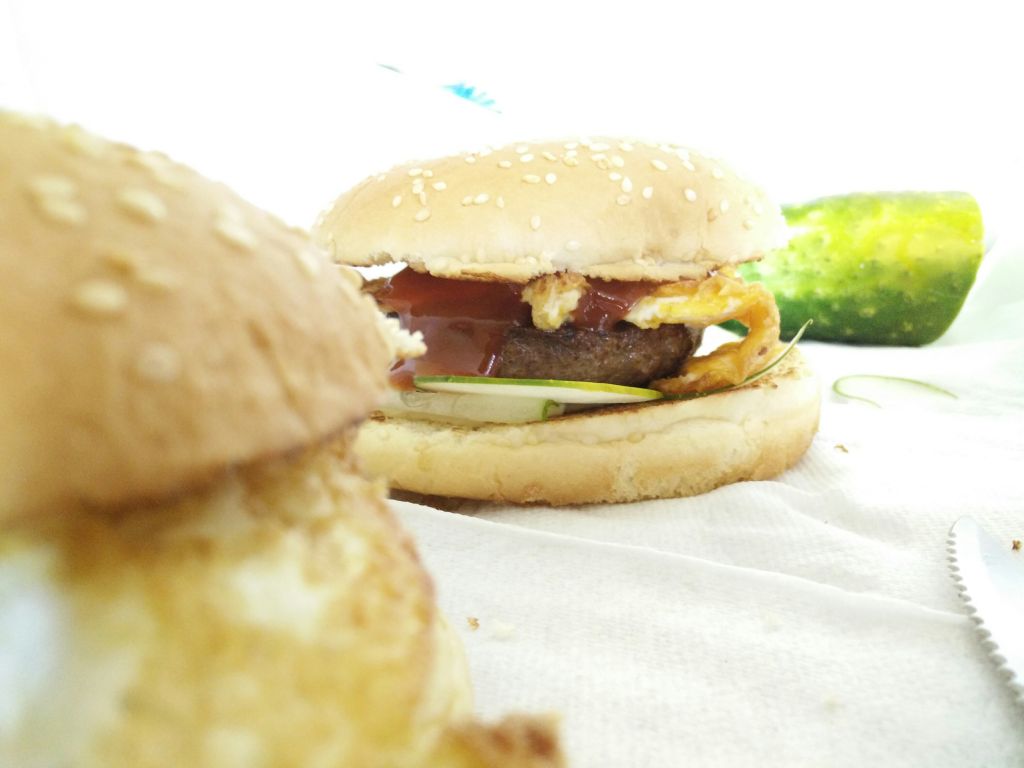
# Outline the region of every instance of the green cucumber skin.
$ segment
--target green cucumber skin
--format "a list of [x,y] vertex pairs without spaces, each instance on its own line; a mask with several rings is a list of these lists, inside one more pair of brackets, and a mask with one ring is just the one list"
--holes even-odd
[[954,321],[973,283],[983,255],[983,225],[980,207],[970,194],[957,192],[915,193],[855,194],[825,198],[782,208],[792,235],[788,246],[758,262],[741,265],[741,273],[746,280],[763,282],[775,295],[781,313],[783,338],[790,338],[809,317],[814,320],[804,338],[865,344],[919,346],[937,340]]

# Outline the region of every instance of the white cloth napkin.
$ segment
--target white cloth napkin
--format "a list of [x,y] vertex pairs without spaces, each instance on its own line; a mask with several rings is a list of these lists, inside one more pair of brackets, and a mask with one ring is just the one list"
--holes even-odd
[[[964,611],[946,567],[946,535],[955,518],[969,513],[1009,545],[1024,535],[1024,305],[1005,285],[1022,274],[1024,249],[1006,246],[977,287],[960,320],[942,342],[922,349],[852,347],[807,342],[802,346],[824,387],[821,429],[804,461],[776,480],[737,484],[691,499],[562,509],[465,505],[459,514],[393,501],[436,581],[441,605],[465,640],[482,715],[495,717],[510,710],[561,712],[567,751],[573,766],[942,766],[1024,766],[1024,711],[1015,705]],[[919,379],[955,392],[958,399],[924,395],[870,405],[834,396],[830,385],[847,374],[879,374]],[[999,327],[986,327],[984,317],[999,318]]]

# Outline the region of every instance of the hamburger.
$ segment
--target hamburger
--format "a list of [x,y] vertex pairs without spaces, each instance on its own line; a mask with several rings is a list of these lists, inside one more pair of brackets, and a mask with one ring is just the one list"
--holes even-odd
[[550,722],[519,717],[489,727],[471,719],[469,682],[460,646],[436,608],[431,580],[385,503],[383,486],[362,476],[352,451],[355,427],[382,400],[392,344],[376,309],[307,237],[166,157],[106,141],[74,127],[0,111],[0,516],[0,765],[159,768],[165,766],[548,766],[561,762]]
[[[779,316],[772,295],[761,285],[744,283],[735,272],[736,265],[760,258],[785,240],[785,224],[778,207],[760,190],[715,160],[678,146],[605,138],[518,144],[397,166],[346,191],[317,221],[313,233],[339,263],[361,267],[395,263],[403,269],[366,285],[381,307],[423,340],[427,351],[392,368],[392,384],[400,393],[360,431],[357,448],[370,470],[387,476],[394,489],[419,494],[523,503],[571,504],[626,501],[702,493],[729,482],[772,477],[796,462],[809,446],[818,424],[818,384],[795,348],[780,359]],[[729,320],[746,325],[746,336],[699,355],[704,328]]]

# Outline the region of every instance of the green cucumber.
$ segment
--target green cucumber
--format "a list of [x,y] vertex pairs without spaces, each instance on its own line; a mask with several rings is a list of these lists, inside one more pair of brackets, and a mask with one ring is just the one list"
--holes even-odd
[[781,314],[783,339],[791,337],[809,317],[815,321],[805,338],[853,343],[919,346],[938,339],[955,319],[973,283],[983,254],[983,223],[979,206],[971,195],[959,192],[853,194],[826,198],[782,208],[792,233],[788,247],[769,254],[762,262],[743,264],[740,271],[745,280],[763,282],[775,295]]
[[544,379],[526,379],[462,376],[420,376],[414,378],[414,385],[419,389],[435,392],[449,392],[490,396],[499,396],[511,399],[522,398],[542,399],[569,404],[609,404],[645,402],[661,398],[663,394],[655,390],[602,383]]
[[541,421],[564,413],[564,406],[544,398],[507,397],[494,395],[419,392],[415,391],[393,391],[388,400],[379,410],[387,416],[395,416],[452,422],[493,423],[521,423]]

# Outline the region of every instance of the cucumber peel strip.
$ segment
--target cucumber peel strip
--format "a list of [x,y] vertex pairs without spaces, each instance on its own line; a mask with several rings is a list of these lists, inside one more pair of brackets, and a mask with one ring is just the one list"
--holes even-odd
[[959,399],[956,394],[931,383],[909,378],[885,375],[863,374],[854,374],[838,378],[832,385],[832,390],[841,397],[864,402],[878,408],[884,407],[879,403],[867,397],[853,394],[843,389],[844,385],[856,380],[886,383],[894,383],[900,385],[909,385],[920,388],[929,392],[954,399]]
[[779,355],[765,367],[752,374],[740,382],[736,384],[704,391],[674,395],[665,395],[665,400],[690,400],[730,391],[741,388],[754,382],[763,377],[778,365],[791,351],[804,334],[805,330],[813,323],[813,319],[808,319],[797,331]]

